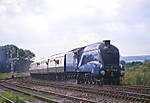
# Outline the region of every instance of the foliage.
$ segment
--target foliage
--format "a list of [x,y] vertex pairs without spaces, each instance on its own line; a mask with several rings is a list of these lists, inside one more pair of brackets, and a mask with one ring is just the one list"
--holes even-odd
[[46,95],[45,97],[52,99],[55,99],[59,96],[55,95]]
[[25,94],[14,92],[4,92],[0,94],[11,100],[15,102],[16,103],[25,103],[23,102],[29,100],[27,101],[32,100],[33,100],[33,98],[28,96],[23,95]]
[[35,54],[29,50],[25,50],[21,49],[14,45],[8,45],[4,46],[0,46],[0,73],[10,72],[10,65],[11,59],[13,59],[14,67],[15,68],[14,71],[17,72],[22,72],[27,71],[29,66],[32,62],[32,60],[35,56]]
[[1,96],[0,98],[0,103],[6,103],[5,98],[4,100]]
[[149,80],[150,76],[150,62],[142,62],[144,63],[140,62],[134,62],[130,63],[127,63],[125,66],[125,77],[124,77],[122,82],[124,83],[122,84],[128,84],[143,85],[150,85],[150,78]]

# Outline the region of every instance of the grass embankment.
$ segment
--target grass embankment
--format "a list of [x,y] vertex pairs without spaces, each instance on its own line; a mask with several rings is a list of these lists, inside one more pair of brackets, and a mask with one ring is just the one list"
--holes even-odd
[[51,95],[53,96],[48,95],[45,96],[46,98],[55,99],[59,97],[56,95]]
[[[0,73],[0,79],[6,79],[11,78],[11,73]],[[14,76],[17,77],[24,77],[29,75],[29,73],[14,73]]]
[[150,62],[146,62],[142,63],[138,62],[133,62],[131,63],[127,63],[125,67],[125,75],[122,82],[124,84],[141,85],[145,85],[150,86]]
[[[24,103],[26,101],[32,101],[34,98],[31,96],[27,96],[21,93],[13,92],[2,92],[4,93],[0,93],[0,94],[9,99],[15,102],[16,103]],[[2,98],[0,98],[0,103],[6,103],[6,101]]]
[[5,103],[6,102],[5,99],[4,100],[1,96],[0,99],[0,103]]

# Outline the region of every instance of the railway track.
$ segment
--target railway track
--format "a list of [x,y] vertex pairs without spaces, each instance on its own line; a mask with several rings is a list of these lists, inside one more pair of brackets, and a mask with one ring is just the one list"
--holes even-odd
[[[72,91],[66,89],[65,91],[62,87],[62,89],[55,87],[57,88],[54,88],[50,86],[46,86],[36,85],[31,83],[27,83],[21,82],[22,85],[30,87],[35,89],[35,88],[40,90],[37,91],[43,90],[48,91],[52,91],[56,93],[60,93],[66,95],[64,96],[69,95],[74,97],[78,97],[83,99],[84,97],[87,101],[88,100],[87,102],[86,100],[86,103],[88,102],[89,103],[88,101],[96,102],[99,103],[114,103],[114,102],[115,101],[115,103],[119,103],[121,102],[118,102],[118,100],[114,100],[107,98],[106,98],[99,96],[91,94],[85,93],[87,92],[74,91],[70,90]],[[19,85],[21,84],[17,81],[13,82],[12,80],[12,82]]]
[[[55,93],[50,91],[46,91],[37,89],[35,89],[25,86],[21,86],[17,84],[12,84],[7,82],[3,82],[5,83],[1,84],[3,87],[14,90],[20,92],[24,93],[28,95],[32,95],[37,98],[40,99],[45,100],[43,101],[58,103],[62,103],[62,101],[52,100],[44,97],[44,98],[40,95],[36,95],[38,94],[40,93],[41,94],[42,93],[43,94],[52,95],[60,97],[64,99],[64,98],[68,100],[68,99],[71,100],[70,103],[82,102],[83,103],[99,103],[96,101],[94,101],[83,98],[76,97],[63,95],[64,94]],[[34,94],[33,93],[29,92],[30,91],[34,92]],[[27,91],[25,91],[26,88]],[[16,87],[18,88],[13,88]],[[36,94],[35,93],[38,93]]]
[[131,101],[134,102],[150,103],[150,95],[146,94],[138,93],[123,91],[119,91],[111,89],[105,88],[107,89],[101,88],[97,89],[80,86],[70,85],[64,84],[50,83],[44,82],[44,83],[40,81],[30,81],[24,80],[26,81],[21,81],[23,82],[37,84],[37,85],[50,86],[55,88],[59,88],[76,91],[84,92],[88,93],[95,94],[103,96],[105,96],[118,99]]
[[5,84],[0,84],[2,86],[5,88],[18,92],[23,93],[26,95],[32,96],[31,95],[36,98],[42,101],[50,102],[55,103],[60,103],[57,101],[55,101],[40,95],[34,93],[28,92],[24,90],[19,89],[14,87],[9,86]]
[[149,94],[150,96],[150,86],[144,86],[130,85],[116,86],[114,86],[110,85],[112,86],[108,85],[104,85],[103,87],[115,89],[117,89],[115,88],[120,89],[126,91],[132,91],[130,92],[135,91],[138,93]]
[[4,96],[0,95],[0,97],[4,99],[6,103],[16,103],[14,102],[13,101],[9,99]]

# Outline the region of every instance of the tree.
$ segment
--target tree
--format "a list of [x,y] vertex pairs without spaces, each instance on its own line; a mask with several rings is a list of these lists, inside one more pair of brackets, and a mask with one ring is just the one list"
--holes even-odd
[[28,71],[29,65],[33,62],[32,60],[35,56],[35,54],[29,50],[27,50],[19,49],[17,46],[13,45],[6,45],[4,46],[0,46],[0,73],[6,72],[10,72],[10,60],[13,59],[14,69],[15,72],[23,72]]
[[19,49],[19,53],[18,51],[19,57],[18,56],[19,60],[18,62],[17,60],[16,66],[14,67],[16,67],[15,71],[20,72],[24,72],[28,71],[28,69],[31,63],[33,62],[32,59],[33,58],[35,57],[35,54],[32,52],[28,50]]

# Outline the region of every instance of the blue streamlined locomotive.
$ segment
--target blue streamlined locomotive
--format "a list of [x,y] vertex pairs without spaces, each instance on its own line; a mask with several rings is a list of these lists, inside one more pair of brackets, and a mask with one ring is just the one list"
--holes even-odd
[[76,79],[77,81],[77,83],[95,83],[114,84],[120,84],[120,76],[121,78],[124,74],[124,66],[121,64],[119,64],[120,57],[119,54],[119,50],[114,46],[110,44],[110,40],[103,40],[105,41],[89,45],[83,47],[77,48],[66,53],[59,54],[52,56],[46,60],[40,61],[41,62],[31,64],[30,68],[31,76],[34,78],[44,79],[51,80],[61,80]]

